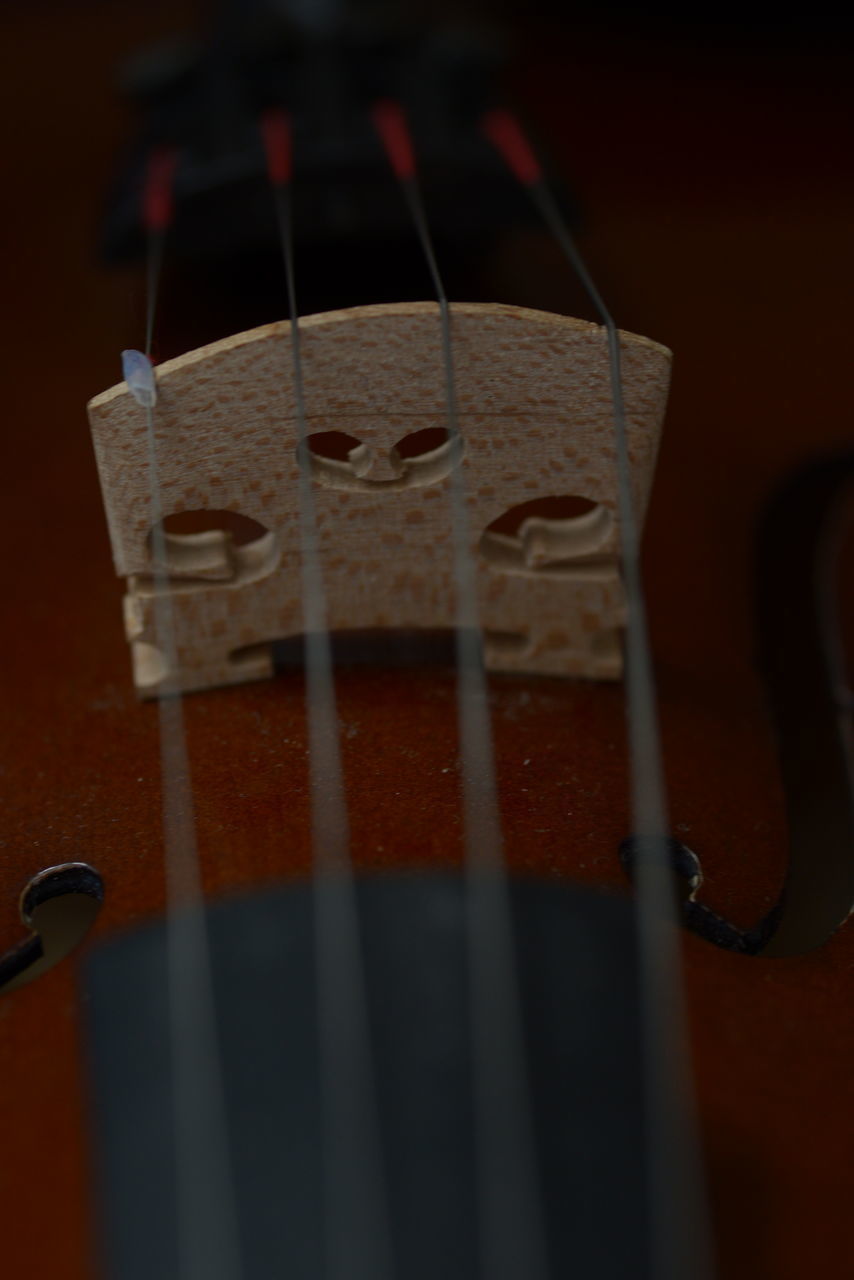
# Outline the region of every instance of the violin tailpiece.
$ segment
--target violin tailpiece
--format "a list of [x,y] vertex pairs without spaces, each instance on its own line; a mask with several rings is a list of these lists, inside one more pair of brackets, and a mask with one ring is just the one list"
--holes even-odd
[[[487,665],[495,670],[606,678],[620,677],[624,598],[620,577],[614,429],[606,339],[600,325],[504,305],[458,304],[451,309],[461,449],[449,438],[438,310],[432,302],[363,307],[311,316],[300,321],[306,417],[329,626],[338,630],[451,628],[455,613],[449,491],[451,471],[462,465]],[[188,691],[270,676],[273,642],[302,633],[297,430],[289,324],[277,323],[235,335],[159,366],[154,421],[166,564],[152,563],[152,510],[146,414],[123,382],[92,400],[89,414],[116,569],[127,581],[125,624],[139,694],[153,697],[168,677],[170,688]],[[648,500],[669,381],[670,353],[647,339],[621,332],[624,395],[635,498],[641,520]],[[165,575],[172,601],[178,670],[169,672],[156,638],[154,595]]]

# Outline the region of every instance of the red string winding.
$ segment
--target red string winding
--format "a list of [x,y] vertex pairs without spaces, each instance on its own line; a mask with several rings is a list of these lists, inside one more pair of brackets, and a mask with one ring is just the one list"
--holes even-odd
[[290,117],[286,111],[280,108],[271,108],[263,113],[260,120],[260,126],[265,150],[268,176],[273,187],[284,187],[290,182],[292,175],[292,137]]
[[174,205],[174,177],[178,162],[178,150],[170,147],[162,147],[154,150],[149,157],[142,198],[142,220],[145,230],[150,233],[160,233],[165,231],[172,220]]
[[500,153],[513,174],[524,186],[534,186],[542,181],[543,175],[541,167],[528,140],[515,116],[505,109],[496,109],[489,112],[482,118],[482,130]]
[[410,181],[415,177],[416,169],[414,149],[405,114],[400,104],[392,100],[381,100],[374,105],[372,112],[372,117],[392,168],[398,179],[403,182]]

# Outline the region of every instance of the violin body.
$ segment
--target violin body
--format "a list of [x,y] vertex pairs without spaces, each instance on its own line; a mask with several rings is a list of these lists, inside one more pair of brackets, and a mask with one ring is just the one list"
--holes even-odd
[[[695,852],[703,872],[697,895],[709,912],[748,932],[779,901],[788,866],[788,818],[766,694],[755,661],[752,543],[761,507],[780,480],[814,454],[849,446],[846,311],[851,292],[851,189],[841,176],[844,62],[832,53],[703,54],[671,45],[613,45],[596,35],[533,27],[525,31],[514,86],[585,200],[585,251],[621,325],[674,350],[672,397],[645,532],[644,553],[673,833]],[[139,278],[94,270],[89,252],[105,179],[127,124],[114,112],[109,67],[170,20],[175,6],[151,4],[144,11],[38,6],[7,19],[7,75],[27,107],[8,162],[17,182],[5,242],[16,259],[6,341],[11,406],[2,442],[11,610],[4,633],[3,857],[0,861],[0,950],[22,940],[18,897],[35,874],[58,863],[87,862],[103,877],[105,901],[86,947],[163,915],[165,901],[157,713],[134,689],[84,403],[115,380],[119,348],[139,345]],[[841,1269],[849,1247],[850,1123],[854,1101],[854,1026],[850,1014],[854,935],[844,924],[821,945],[795,956],[741,955],[684,930],[683,953],[697,1102],[720,1278],[792,1280]],[[91,1092],[79,980],[79,951],[0,1001],[0,1123],[4,1137],[0,1256],[5,1273],[85,1280],[98,1274],[89,1123],[99,1101]],[[615,683],[496,673],[489,688],[507,862],[512,871],[629,894],[617,849],[631,831],[622,689]],[[357,871],[458,868],[463,860],[453,662],[439,647],[397,666],[391,644],[385,662],[362,663],[346,652],[336,680],[354,864]],[[271,679],[195,693],[183,701],[204,889],[210,899],[306,880],[312,867],[303,674],[296,664]],[[568,314],[583,308],[554,248],[531,230],[511,236],[494,270],[500,297]],[[50,100],[20,72],[36,56],[50,78]],[[49,9],[57,38],[45,43],[41,20]]]

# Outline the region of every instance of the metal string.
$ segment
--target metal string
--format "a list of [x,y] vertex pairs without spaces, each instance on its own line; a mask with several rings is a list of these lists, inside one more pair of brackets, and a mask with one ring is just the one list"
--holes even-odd
[[[312,829],[315,864],[314,882],[315,948],[322,1117],[325,1280],[391,1280],[393,1269],[390,1224],[382,1156],[377,1094],[372,1055],[358,906],[352,867],[331,647],[313,486],[310,467],[301,342],[296,296],[289,164],[269,164],[285,269],[290,329],[293,387],[297,424],[299,473],[298,488]],[[265,129],[269,148],[271,127]]]
[[[476,577],[462,463],[451,470],[449,481],[452,528],[458,726],[464,814],[469,992],[475,1116],[475,1151],[479,1223],[480,1274],[486,1280],[545,1280],[549,1271],[532,1114],[532,1102],[524,1040],[513,922],[504,860],[488,694],[478,610]],[[438,300],[441,335],[442,368],[449,439],[459,459],[463,457],[454,368],[451,312],[438,264],[404,118],[396,104],[381,104],[374,116],[408,206]]]
[[183,1280],[241,1280],[243,1275],[236,1199],[228,1135],[220,1045],[218,1041],[209,939],[197,846],[194,803],[181,694],[177,683],[178,655],[169,576],[155,425],[156,384],[150,360],[166,228],[158,227],[149,232],[145,357],[149,360],[150,392],[143,397],[148,449],[154,631],[156,646],[166,667],[157,695],[162,787],[162,814],[166,884],[167,984],[170,1030],[179,1277]]
[[635,875],[640,993],[642,1012],[648,1199],[650,1226],[650,1273],[654,1280],[703,1280],[714,1272],[690,1066],[673,875],[669,855],[669,825],[645,598],[640,567],[640,541],[634,501],[621,370],[621,344],[615,322],[590,274],[519,125],[509,113],[495,111],[483,121],[485,130],[525,188],[584,288],[605,329],[616,453],[616,472],[621,539],[621,566],[626,599],[625,678],[631,777],[631,807],[638,852]]

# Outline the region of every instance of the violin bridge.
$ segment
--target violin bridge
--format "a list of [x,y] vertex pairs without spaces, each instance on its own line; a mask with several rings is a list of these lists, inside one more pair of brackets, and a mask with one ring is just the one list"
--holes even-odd
[[[453,628],[455,613],[449,490],[454,469],[462,467],[486,663],[493,670],[604,678],[620,677],[624,596],[620,576],[614,429],[606,336],[602,327],[562,316],[501,305],[462,304],[451,307],[460,446],[449,436],[438,308],[430,302],[365,307],[312,316],[300,321],[307,437],[330,629]],[[289,326],[279,322],[227,338],[158,367],[156,409],[150,409],[161,502],[151,492],[148,414],[124,382],[93,399],[89,413],[116,570],[127,582],[125,622],[138,692],[151,697],[164,687],[188,691],[270,676],[273,642],[301,634],[298,428]],[[669,384],[670,352],[647,339],[621,332],[623,386],[636,504],[641,520],[646,509]],[[158,642],[155,593],[169,591],[174,629],[171,662]],[[153,539],[154,517],[162,518],[163,536]]]

